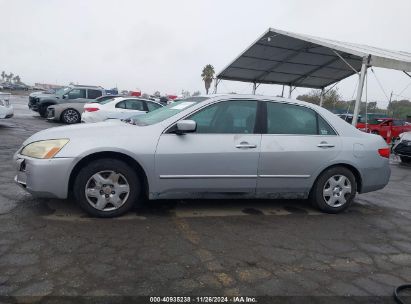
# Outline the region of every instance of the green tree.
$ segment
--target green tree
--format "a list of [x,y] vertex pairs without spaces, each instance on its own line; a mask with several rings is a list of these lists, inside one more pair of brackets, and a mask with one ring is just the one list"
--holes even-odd
[[[323,102],[323,107],[329,110],[343,109],[346,108],[347,104],[343,101],[342,102],[341,96],[338,91],[338,88],[334,88],[330,90],[324,95]],[[300,95],[296,99],[319,105],[320,104],[321,92],[322,91],[318,90],[312,89],[308,94]]]
[[5,71],[2,71],[1,75],[2,79],[3,83],[6,77],[6,75]]
[[400,118],[404,119],[408,116],[411,116],[411,102],[408,100],[394,100],[396,101],[391,101],[391,102],[388,107],[388,115],[396,118]]
[[210,64],[208,64],[203,68],[201,76],[203,81],[204,81],[205,85],[206,94],[208,94],[211,84],[214,78],[215,72],[214,67]]

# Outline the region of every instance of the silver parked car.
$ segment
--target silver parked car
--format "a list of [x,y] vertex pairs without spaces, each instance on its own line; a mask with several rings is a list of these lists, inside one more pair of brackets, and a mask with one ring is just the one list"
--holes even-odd
[[47,111],[47,119],[50,120],[61,122],[68,124],[73,124],[81,122],[81,114],[84,110],[84,105],[91,101],[86,99],[75,99],[64,103],[56,104],[48,106]]
[[15,155],[18,171],[15,181],[32,194],[41,197],[67,198],[71,193],[84,209],[93,216],[112,217],[125,213],[134,205],[142,204],[144,195],[150,199],[180,198],[310,198],[319,209],[331,213],[337,213],[346,209],[352,202],[356,193],[365,193],[383,188],[390,178],[389,149],[381,137],[361,132],[325,109],[312,104],[282,98],[251,95],[212,95],[205,97],[195,97],[177,102],[147,114],[137,116],[127,122],[117,121],[52,128],[35,134],[25,141]]

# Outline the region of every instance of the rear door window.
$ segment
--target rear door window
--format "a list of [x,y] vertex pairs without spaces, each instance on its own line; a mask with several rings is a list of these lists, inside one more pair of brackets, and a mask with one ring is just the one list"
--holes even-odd
[[132,110],[145,111],[144,106],[144,102],[140,100],[130,99],[124,101],[126,106],[126,109]]
[[90,89],[86,90],[88,91],[88,99],[95,99],[101,96],[102,96],[102,94],[101,90]]
[[86,97],[86,90],[84,89],[72,89],[68,94],[68,99],[87,98]]
[[121,101],[117,103],[115,107],[117,108],[126,109],[126,105],[125,101]]
[[319,115],[313,110],[303,106],[289,104],[276,102],[267,102],[267,134],[281,134],[304,135],[336,135],[334,129]]

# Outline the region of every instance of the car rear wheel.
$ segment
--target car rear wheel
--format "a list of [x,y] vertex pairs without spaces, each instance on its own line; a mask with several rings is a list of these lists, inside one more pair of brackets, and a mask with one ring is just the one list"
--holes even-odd
[[128,165],[122,161],[114,159],[100,159],[92,162],[81,169],[75,180],[73,189],[76,200],[83,209],[92,216],[99,217],[115,217],[123,214],[130,210],[133,206],[141,205],[143,201],[140,197],[140,181],[135,171]]
[[411,157],[400,156],[402,157],[400,157],[401,161],[401,162],[406,163],[411,163]]
[[322,211],[328,213],[340,213],[350,206],[355,196],[357,189],[355,177],[353,173],[348,169],[344,167],[333,167],[323,172],[314,184],[310,197],[313,204]]
[[71,124],[80,123],[81,119],[81,115],[80,114],[77,110],[73,109],[67,109],[63,111],[61,115],[61,119],[64,123],[69,124]]

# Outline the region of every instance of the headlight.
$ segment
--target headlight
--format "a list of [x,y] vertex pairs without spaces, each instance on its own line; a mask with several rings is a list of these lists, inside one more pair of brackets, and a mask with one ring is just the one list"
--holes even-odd
[[27,156],[35,158],[44,159],[49,159],[54,157],[69,141],[69,139],[54,139],[52,140],[47,140],[34,142],[27,145],[21,150],[21,154]]

